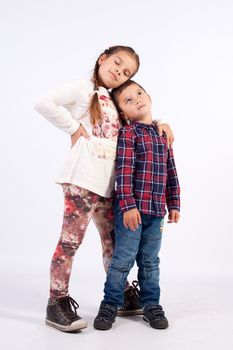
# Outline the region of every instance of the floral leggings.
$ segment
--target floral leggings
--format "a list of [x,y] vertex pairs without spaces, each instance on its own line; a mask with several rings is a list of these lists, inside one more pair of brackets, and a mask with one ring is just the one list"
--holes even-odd
[[105,271],[107,271],[112,258],[114,241],[113,234],[113,198],[108,198],[102,197],[86,189],[70,184],[63,184],[64,199],[65,203],[64,212],[64,216],[61,234],[55,251],[52,259],[50,271],[50,298],[61,297],[68,295],[68,289],[73,259],[73,258],[83,239],[90,219],[92,218],[99,232],[101,240],[103,255],[103,260]]

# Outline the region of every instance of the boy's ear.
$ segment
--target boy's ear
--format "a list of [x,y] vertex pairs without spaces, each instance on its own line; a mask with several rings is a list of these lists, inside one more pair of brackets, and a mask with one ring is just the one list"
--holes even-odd
[[129,123],[129,119],[128,118],[125,114],[124,112],[120,112],[119,115],[120,113],[120,118],[126,121],[127,125]]
[[152,102],[151,98],[149,94],[147,94],[149,98],[150,102]]
[[124,113],[125,112],[120,111],[122,112],[119,112],[120,117],[125,120],[127,120],[127,118]]
[[103,54],[99,57],[98,62],[100,64],[104,61],[106,60],[107,56],[106,54]]
[[119,115],[122,120],[124,120],[124,121],[127,125],[130,124],[130,120],[128,118],[123,112],[119,112]]

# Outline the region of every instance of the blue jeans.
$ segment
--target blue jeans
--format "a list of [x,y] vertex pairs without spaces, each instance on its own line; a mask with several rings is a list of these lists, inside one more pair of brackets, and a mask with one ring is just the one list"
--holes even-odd
[[140,300],[143,307],[150,305],[155,305],[159,304],[160,295],[159,278],[159,262],[160,262],[158,254],[160,249],[161,243],[162,233],[164,218],[141,213],[142,222],[135,231],[125,228],[123,224],[123,214],[120,210],[118,201],[115,201],[114,212],[115,238],[115,247],[113,257],[108,271],[104,289],[104,298],[102,302],[113,305],[120,308],[124,302],[124,290],[128,274],[136,259],[138,267],[138,278],[140,290]]

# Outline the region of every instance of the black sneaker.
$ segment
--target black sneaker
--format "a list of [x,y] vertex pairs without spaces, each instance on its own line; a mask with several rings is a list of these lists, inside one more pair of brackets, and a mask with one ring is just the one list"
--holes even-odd
[[146,322],[150,322],[149,323],[152,328],[160,329],[164,329],[168,327],[169,326],[168,321],[164,314],[164,312],[161,305],[149,305],[144,308],[143,314],[143,318]]
[[[53,327],[65,332],[69,332],[82,329],[87,327],[87,322],[77,315],[77,311],[76,311],[79,306],[74,299],[69,296],[64,297],[49,299],[46,312],[47,310],[46,321],[45,319],[46,324]],[[72,309],[73,306],[73,311]]]
[[98,314],[95,319],[93,324],[94,328],[101,330],[107,330],[111,328],[113,323],[115,322],[115,320],[117,312],[117,308],[114,306],[109,304],[101,303]]
[[141,307],[140,303],[140,299],[138,285],[138,281],[133,281],[131,286],[124,292],[124,304],[122,308],[118,309],[117,316],[124,316],[141,315],[143,314],[143,310]]

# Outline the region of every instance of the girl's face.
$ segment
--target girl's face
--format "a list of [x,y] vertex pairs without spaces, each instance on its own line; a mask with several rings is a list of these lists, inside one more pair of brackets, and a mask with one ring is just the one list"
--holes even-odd
[[115,88],[121,85],[133,75],[137,69],[136,60],[128,52],[124,51],[118,51],[118,52],[109,56],[104,54],[100,57],[98,62],[99,64],[98,76],[100,85],[108,89],[111,88]]

